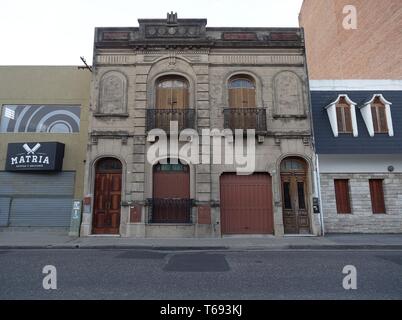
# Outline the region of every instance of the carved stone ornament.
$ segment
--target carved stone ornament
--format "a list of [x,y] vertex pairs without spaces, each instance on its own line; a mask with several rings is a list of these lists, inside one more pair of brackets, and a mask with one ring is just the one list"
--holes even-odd
[[290,71],[283,71],[276,76],[274,80],[274,116],[281,117],[305,116],[304,101],[303,97],[302,84],[300,78],[294,73]]
[[122,114],[126,112],[126,79],[124,75],[119,72],[114,71],[106,73],[101,79],[100,94],[100,105],[99,112],[105,114]]

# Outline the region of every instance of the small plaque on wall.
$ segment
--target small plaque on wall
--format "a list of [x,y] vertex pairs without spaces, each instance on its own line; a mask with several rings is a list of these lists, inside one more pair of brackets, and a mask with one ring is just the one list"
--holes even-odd
[[130,207],[130,223],[139,223],[141,222],[141,218],[142,206],[137,204]]
[[198,224],[211,224],[211,209],[209,205],[198,206]]

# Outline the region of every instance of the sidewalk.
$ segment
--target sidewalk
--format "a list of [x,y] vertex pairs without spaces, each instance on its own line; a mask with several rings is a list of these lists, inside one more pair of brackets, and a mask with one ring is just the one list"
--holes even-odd
[[394,250],[402,250],[402,234],[335,234],[319,237],[287,236],[283,237],[265,236],[236,236],[213,239],[209,238],[177,238],[173,239],[139,238],[124,238],[112,236],[94,236],[78,238],[68,236],[66,229],[29,229],[25,230],[13,229],[0,229],[0,249],[37,249],[41,248],[68,249],[80,248],[85,249],[104,249],[121,248],[159,250],[284,250],[288,249],[331,250],[363,249]]

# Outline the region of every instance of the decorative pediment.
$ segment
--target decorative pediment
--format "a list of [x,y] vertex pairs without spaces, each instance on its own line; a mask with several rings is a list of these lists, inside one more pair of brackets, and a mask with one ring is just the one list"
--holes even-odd
[[205,37],[207,20],[205,19],[177,19],[177,13],[172,12],[167,14],[167,19],[138,19],[140,29],[143,33],[144,38],[156,39],[165,38],[171,39],[172,38],[196,38]]

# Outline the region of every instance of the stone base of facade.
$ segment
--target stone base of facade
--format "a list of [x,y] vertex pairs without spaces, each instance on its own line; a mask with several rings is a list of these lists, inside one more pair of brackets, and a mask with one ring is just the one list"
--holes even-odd
[[[398,173],[372,173],[368,174],[360,173],[350,173],[344,174],[330,173],[330,174],[320,174],[321,184],[322,202],[324,217],[324,225],[326,233],[402,233],[402,196],[401,192],[402,182],[402,174]],[[352,214],[338,214],[337,209],[335,195],[334,179],[349,179],[350,199]],[[383,187],[386,210],[386,214],[373,214],[371,205],[371,201],[369,185],[369,179],[383,179]]]

